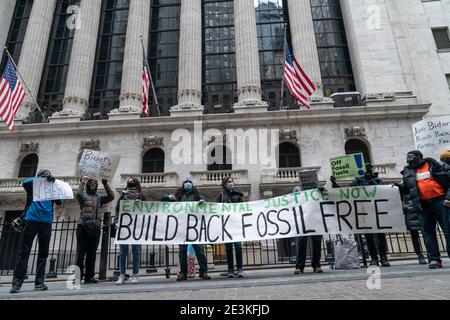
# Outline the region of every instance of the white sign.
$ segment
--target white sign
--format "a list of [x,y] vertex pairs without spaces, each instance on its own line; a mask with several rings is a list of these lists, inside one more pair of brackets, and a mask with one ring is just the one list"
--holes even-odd
[[104,153],[97,151],[85,149],[82,155],[78,166],[79,174],[82,178],[85,176],[90,178],[99,180],[104,179],[108,180],[112,178],[117,169],[120,160],[120,156]]
[[367,186],[333,189],[328,191],[310,190],[295,194],[286,195],[281,197],[245,203],[205,203],[201,205],[195,202],[146,202],[120,201],[120,209],[119,227],[116,237],[115,244],[210,244],[255,241],[286,238],[311,235],[378,233],[393,233],[406,231],[399,190],[390,186]]
[[33,180],[33,201],[61,200],[68,199],[74,199],[73,191],[71,187],[68,183],[58,180],[53,181],[55,182],[50,182],[45,178],[37,178]]
[[442,117],[430,118],[419,122],[413,125],[413,132],[416,149],[421,151],[425,157],[431,157],[439,160],[440,155],[446,148],[450,148],[450,116],[444,116]]

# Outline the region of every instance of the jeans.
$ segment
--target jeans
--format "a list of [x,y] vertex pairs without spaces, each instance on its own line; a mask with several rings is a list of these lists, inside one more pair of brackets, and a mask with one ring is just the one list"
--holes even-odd
[[36,272],[35,283],[37,285],[43,284],[45,279],[45,273],[51,235],[52,225],[48,223],[34,222],[26,222],[27,226],[23,233],[21,249],[15,266],[13,283],[21,286],[25,278],[27,270],[28,262],[34,239],[38,235],[38,242],[39,246]]
[[[199,266],[199,270],[200,274],[203,274],[207,272],[207,263],[205,254],[204,247],[203,245],[193,245],[198,262]],[[187,253],[188,245],[179,245],[179,254],[180,272],[185,275],[187,276],[188,272],[187,261]]]
[[[132,245],[132,253],[133,259],[132,257],[133,265],[133,275],[137,275],[139,273],[140,265],[141,245]],[[129,245],[120,245],[119,265],[120,267],[120,274],[124,275],[126,271],[126,261],[128,256],[129,250]]]
[[423,256],[421,246],[420,239],[420,235],[418,230],[411,230],[410,233],[414,251],[418,257],[422,257]]
[[445,236],[447,253],[450,258],[450,245],[449,210],[443,204],[445,199],[436,199],[438,200],[426,201],[422,201],[423,212],[418,215],[423,229],[423,233],[427,251],[429,262],[436,261],[441,263],[438,241],[436,231],[437,224],[438,222]]
[[300,237],[297,241],[298,249],[296,265],[296,268],[305,268],[306,262],[306,255],[308,238],[311,238],[312,242],[312,260],[311,267],[316,268],[321,267],[320,262],[321,258],[321,254],[322,236],[313,236],[309,237]]
[[370,255],[372,260],[379,260],[379,258],[383,260],[387,260],[387,241],[384,233],[380,233],[376,234],[365,234],[366,239],[369,252]]
[[239,242],[235,243],[225,243],[227,259],[228,269],[229,273],[234,271],[234,269],[233,245],[234,246],[236,254],[236,260],[238,272],[239,271],[243,269],[242,247],[242,245],[240,244],[242,243]]
[[[98,230],[97,234],[91,237],[88,236],[83,225],[79,225],[76,232],[77,240],[77,255],[76,262],[77,260],[77,265],[80,269],[82,278],[89,280],[94,278],[95,274],[95,269],[96,255],[100,237],[100,230]],[[84,260],[86,260],[86,269],[84,273]]]

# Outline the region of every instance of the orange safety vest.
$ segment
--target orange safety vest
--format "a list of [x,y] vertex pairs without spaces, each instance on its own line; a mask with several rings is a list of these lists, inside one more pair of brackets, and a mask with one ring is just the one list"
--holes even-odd
[[421,200],[429,200],[445,196],[445,191],[443,187],[434,179],[429,170],[430,165],[427,163],[420,168],[416,170],[416,174],[417,186],[419,192],[419,196]]

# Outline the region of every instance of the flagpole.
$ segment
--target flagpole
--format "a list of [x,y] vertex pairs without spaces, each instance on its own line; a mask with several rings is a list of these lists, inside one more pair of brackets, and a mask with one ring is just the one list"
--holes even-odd
[[284,35],[283,54],[283,76],[281,80],[281,102],[280,111],[284,106],[284,77],[286,58],[286,53],[287,35],[287,25],[285,22],[284,27]]
[[26,83],[19,70],[17,65],[16,64],[7,47],[5,45],[4,49],[12,63],[17,73],[21,79],[22,81],[22,83],[28,92],[28,95],[31,97],[32,101],[35,105],[41,114],[44,121],[47,121],[47,119],[44,115],[41,108],[40,108],[38,103],[34,96],[31,92]]
[[[157,109],[158,115],[158,117],[162,115],[161,114],[159,105],[155,89],[151,73],[151,70],[148,70],[148,72],[152,88],[153,98],[154,101]],[[143,40],[143,36],[141,35],[140,34],[140,38],[144,54],[144,59],[147,59],[147,57]]]

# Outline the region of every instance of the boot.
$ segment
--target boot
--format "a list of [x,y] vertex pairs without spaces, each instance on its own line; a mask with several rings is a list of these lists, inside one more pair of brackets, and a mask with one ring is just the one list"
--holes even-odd
[[427,261],[423,255],[419,255],[418,258],[419,264],[423,265],[427,264]]
[[384,267],[390,267],[390,263],[388,261],[386,257],[382,258],[381,259],[381,266]]
[[183,281],[188,280],[188,279],[187,275],[181,272],[177,275],[177,281]]
[[18,279],[14,277],[13,280],[12,285],[12,287],[9,292],[11,294],[21,293],[20,292],[23,282],[23,280],[18,280]]

